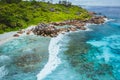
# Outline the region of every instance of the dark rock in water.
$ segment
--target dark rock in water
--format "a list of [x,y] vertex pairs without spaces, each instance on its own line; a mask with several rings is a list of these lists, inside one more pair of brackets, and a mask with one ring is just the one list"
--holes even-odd
[[15,37],[19,37],[19,34],[14,34],[13,36]]
[[106,17],[98,16],[96,16],[87,21],[88,23],[101,24],[105,22],[104,18]]
[[86,28],[84,27],[79,28],[82,30],[86,30]]
[[102,13],[97,13],[97,15],[102,15]]
[[33,70],[37,68],[34,66],[41,62],[42,58],[37,54],[33,54],[35,53],[31,54],[27,54],[20,56],[19,57],[15,62],[15,63],[18,67],[23,69],[23,71],[28,72],[32,71]]
[[77,30],[76,27],[71,27],[70,31],[71,30],[72,31],[76,31]]
[[26,34],[29,35],[31,32],[31,30],[28,30]]

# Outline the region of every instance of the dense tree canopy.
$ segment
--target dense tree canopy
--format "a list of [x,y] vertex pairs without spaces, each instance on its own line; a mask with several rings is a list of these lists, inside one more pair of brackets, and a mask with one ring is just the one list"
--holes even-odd
[[[8,0],[1,0],[4,1],[8,1],[8,2],[2,3],[0,3],[0,33],[2,33],[6,31],[16,30],[24,28],[30,25],[38,24],[39,23],[43,22],[47,23],[52,22],[68,20],[73,19],[86,19],[90,18],[90,16],[86,10],[81,8],[77,6],[68,6],[70,7],[60,4],[54,4],[42,2],[38,2],[30,1],[32,2],[26,1],[24,1],[20,2],[22,0],[10,0],[11,1],[9,2],[10,1]],[[14,2],[14,1],[19,1],[19,4],[18,2]],[[12,4],[8,4],[10,3],[11,3]]]
[[2,3],[18,3],[22,1],[23,0],[1,0]]

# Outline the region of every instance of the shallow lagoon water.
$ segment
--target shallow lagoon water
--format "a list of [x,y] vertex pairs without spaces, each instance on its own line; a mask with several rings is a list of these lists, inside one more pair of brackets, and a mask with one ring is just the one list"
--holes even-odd
[[44,66],[45,64],[48,60],[48,52],[47,48],[49,44],[50,38],[46,38],[37,36],[32,35],[34,36],[22,36],[18,38],[12,40],[0,46],[0,69],[1,75],[4,75],[0,77],[1,79],[2,80],[36,80],[36,76],[40,69],[41,70]]

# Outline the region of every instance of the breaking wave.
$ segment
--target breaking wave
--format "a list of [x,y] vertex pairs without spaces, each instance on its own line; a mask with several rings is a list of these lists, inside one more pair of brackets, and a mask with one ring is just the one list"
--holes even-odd
[[58,55],[60,51],[60,46],[59,41],[61,41],[64,35],[62,34],[61,34],[56,37],[51,39],[49,46],[49,59],[47,63],[37,76],[37,80],[42,80],[43,79],[48,75],[54,70],[55,70],[58,65],[61,64],[61,61],[59,57],[58,56]]

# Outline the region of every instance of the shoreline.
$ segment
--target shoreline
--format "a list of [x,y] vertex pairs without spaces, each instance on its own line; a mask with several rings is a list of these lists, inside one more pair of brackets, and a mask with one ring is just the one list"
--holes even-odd
[[[25,36],[27,33],[28,30],[32,29],[33,27],[35,27],[35,26],[31,26],[25,29],[21,29],[24,30],[24,33],[19,33],[19,31],[6,32],[6,33],[0,34],[0,47],[3,44],[9,41],[15,39],[21,36]],[[32,33],[30,35],[33,35]],[[16,34],[18,34],[17,36]],[[16,36],[15,35],[16,35]]]
[[[60,28],[62,26],[66,26],[64,25],[71,26],[71,29],[70,27],[66,28],[61,28],[57,30],[57,28],[58,26],[53,25],[53,23],[49,24],[46,24],[42,23],[36,26],[37,25],[33,25],[25,29],[24,29],[17,31],[8,32],[1,34],[0,35],[0,45],[4,44],[5,43],[10,40],[14,39],[21,36],[30,35],[36,35],[46,37],[52,37],[50,38],[54,37],[58,37],[56,36],[60,34],[65,34],[67,32],[68,33],[69,32],[80,31],[78,30],[87,31],[91,31],[90,27],[89,29],[88,26],[93,25],[98,25],[100,24],[88,23],[86,22],[84,25],[82,22],[83,25],[78,26],[80,27],[80,28],[76,28],[73,23],[73,25],[68,25],[67,24],[69,24],[69,22],[66,24],[67,23],[61,22],[57,22],[55,23],[59,23],[59,25],[61,25]],[[99,23],[101,24],[105,23],[109,21],[112,21],[106,18],[102,17],[102,19],[105,21],[103,23]],[[40,29],[40,31],[44,31],[43,32],[42,34],[35,33],[38,31],[39,32],[39,27],[37,30],[37,26],[38,28],[39,26],[43,28]],[[60,24],[62,23],[65,23],[63,25]],[[43,33],[50,33],[46,35],[46,34]],[[77,23],[80,24],[82,24],[81,23]],[[74,23],[74,20],[73,21]],[[81,28],[82,27],[82,30]]]
[[0,45],[1,45],[11,40],[17,38],[12,36],[17,32],[12,31],[14,32],[9,32],[1,34],[0,35]]
[[49,37],[55,37],[61,33],[66,32],[75,31],[82,30],[86,30],[87,28],[85,27],[89,24],[96,24],[97,25],[105,23],[107,19],[105,16],[96,16],[94,15],[93,17],[87,20],[69,20],[61,22],[56,22],[47,24],[43,23],[41,23],[35,27],[31,29],[31,33],[32,32],[36,35],[38,35],[46,37],[48,36]]

